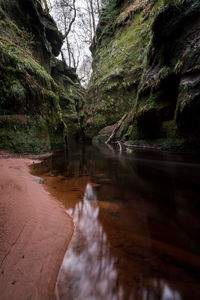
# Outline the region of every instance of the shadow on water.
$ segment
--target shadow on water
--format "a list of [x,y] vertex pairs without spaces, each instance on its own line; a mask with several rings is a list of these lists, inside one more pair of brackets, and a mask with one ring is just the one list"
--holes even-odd
[[165,152],[150,152],[135,150],[130,150],[126,153],[120,153],[118,148],[109,147],[101,145],[95,146],[83,145],[71,145],[69,151],[59,152],[39,165],[35,166],[35,173],[45,178],[46,182],[51,193],[63,202],[67,211],[73,218],[75,225],[75,232],[62,264],[57,283],[57,299],[99,300],[104,299],[120,300],[122,299],[167,300],[200,299],[200,242],[200,199],[199,195],[200,171],[200,160],[197,155],[181,154],[176,154]]

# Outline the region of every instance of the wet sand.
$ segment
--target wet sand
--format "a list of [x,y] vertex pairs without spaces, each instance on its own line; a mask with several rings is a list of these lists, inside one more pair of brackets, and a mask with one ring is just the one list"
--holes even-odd
[[72,219],[67,215],[63,206],[46,191],[38,178],[33,176],[29,172],[29,166],[32,162],[32,159],[8,158],[5,157],[0,159],[0,300],[43,299],[55,299],[55,285],[59,269],[68,245],[71,239],[74,227]]

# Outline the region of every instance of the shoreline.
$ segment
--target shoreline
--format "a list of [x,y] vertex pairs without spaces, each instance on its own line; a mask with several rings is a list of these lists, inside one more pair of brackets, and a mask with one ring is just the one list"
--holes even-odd
[[37,180],[36,176],[31,175],[29,168],[35,158],[31,159],[25,158],[17,158],[0,156],[0,161],[0,261],[0,297],[2,300],[13,299],[19,300],[24,299],[39,299],[43,300],[48,299],[56,299],[55,288],[57,278],[65,253],[73,234],[74,228],[74,224],[72,218],[67,214],[63,205],[49,193],[46,190]]

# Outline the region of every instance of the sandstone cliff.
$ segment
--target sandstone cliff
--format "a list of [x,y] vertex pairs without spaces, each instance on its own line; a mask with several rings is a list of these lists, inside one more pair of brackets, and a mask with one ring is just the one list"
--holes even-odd
[[135,145],[151,145],[164,148],[184,148],[188,146],[196,147],[199,143],[200,133],[200,120],[199,116],[200,100],[200,2],[196,0],[137,0],[133,1],[121,0],[112,0],[103,11],[93,44],[91,48],[94,57],[93,66],[93,73],[90,83],[89,91],[86,99],[85,110],[87,116],[85,120],[86,135],[90,137],[97,136],[98,140],[107,140],[115,128],[112,139],[128,141]]
[[51,16],[43,10],[40,1],[36,0],[16,0],[10,1],[4,0],[0,0],[0,149],[13,150],[17,152],[42,152],[50,149],[52,145],[58,144],[62,143],[64,138],[69,137],[77,137],[80,133],[80,117],[78,115],[83,92],[75,71],[69,68],[63,63],[54,58],[59,54],[63,42],[63,38]]

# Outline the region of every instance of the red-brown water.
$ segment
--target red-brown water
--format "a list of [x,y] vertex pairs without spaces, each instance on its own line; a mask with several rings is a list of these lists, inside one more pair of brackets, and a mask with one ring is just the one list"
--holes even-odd
[[77,145],[70,145],[69,151],[59,152],[50,159],[44,161],[37,171],[45,179],[50,191],[65,204],[66,209],[74,219],[75,227],[75,232],[69,248],[66,253],[59,275],[56,288],[57,294],[57,299],[74,300],[130,300],[134,299],[139,300],[165,300],[200,299],[200,194],[199,190],[200,180],[200,160],[197,155],[176,154],[165,152],[148,152],[135,150],[120,154],[119,149],[105,146]]

